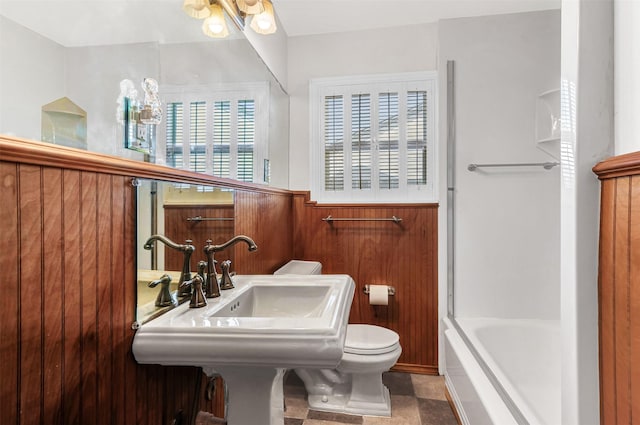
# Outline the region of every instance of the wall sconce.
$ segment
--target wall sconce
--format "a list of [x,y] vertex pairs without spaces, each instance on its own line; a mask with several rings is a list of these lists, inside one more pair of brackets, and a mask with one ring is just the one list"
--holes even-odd
[[128,79],[122,80],[120,84],[120,95],[118,99],[117,119],[122,126],[124,147],[133,150],[147,154],[151,162],[155,162],[155,149],[156,127],[162,121],[162,112],[161,103],[158,94],[158,82],[151,78],[144,78],[142,85],[144,96],[143,100],[138,99],[138,93],[132,81]]
[[204,20],[202,27],[204,33],[208,36],[216,38],[223,38],[229,35],[223,10],[240,30],[243,31],[245,26],[245,19],[251,16],[251,22],[250,26],[256,33],[263,34],[272,34],[276,32],[277,28],[273,6],[271,0],[184,0],[183,9],[188,16]]

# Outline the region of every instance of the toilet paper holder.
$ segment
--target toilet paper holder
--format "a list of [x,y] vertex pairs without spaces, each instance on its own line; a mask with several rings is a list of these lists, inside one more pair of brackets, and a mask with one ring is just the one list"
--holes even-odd
[[[391,286],[387,286],[388,291],[388,295],[392,296],[395,295],[396,292],[395,287]],[[366,284],[368,285],[364,285],[363,292],[368,295],[370,292],[370,285]]]

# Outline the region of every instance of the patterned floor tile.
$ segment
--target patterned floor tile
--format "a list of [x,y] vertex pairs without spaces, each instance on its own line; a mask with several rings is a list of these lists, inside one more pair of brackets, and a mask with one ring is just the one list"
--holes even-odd
[[340,424],[354,424],[359,425],[363,423],[363,419],[362,416],[328,412],[317,411],[315,410],[309,410],[308,419],[313,419],[326,421],[331,423]]
[[298,418],[302,419],[307,418],[309,411],[308,402],[304,397],[294,396],[290,396],[288,395],[285,400],[285,416],[291,418]]
[[383,374],[383,381],[384,385],[386,385],[390,392],[390,394],[397,395],[407,395],[414,396],[415,394],[413,385],[411,377],[411,374],[406,373],[392,372],[387,372]]
[[411,378],[416,397],[425,399],[446,400],[445,393],[445,383],[444,376],[419,375],[415,374],[406,374]]
[[457,421],[447,401],[424,399],[417,399],[420,407],[421,425],[457,425]]

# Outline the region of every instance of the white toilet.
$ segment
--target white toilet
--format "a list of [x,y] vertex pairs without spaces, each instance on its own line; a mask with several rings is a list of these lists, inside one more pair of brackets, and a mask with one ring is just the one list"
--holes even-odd
[[[397,333],[382,327],[370,325],[350,324],[347,329],[343,356],[336,369],[294,369],[303,382],[308,394],[308,405],[315,410],[363,415],[384,416],[391,416],[391,406],[389,392],[382,382],[382,373],[388,370],[396,363],[402,351]],[[321,274],[321,264],[316,262],[292,260],[274,273],[277,274]]]

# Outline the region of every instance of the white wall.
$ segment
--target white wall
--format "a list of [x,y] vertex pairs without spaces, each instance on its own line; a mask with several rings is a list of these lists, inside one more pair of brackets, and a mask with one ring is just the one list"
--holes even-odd
[[615,105],[615,151],[617,155],[640,150],[640,23],[640,1],[634,0],[614,0],[614,18],[615,24],[614,33],[615,55],[615,87],[614,91]]
[[276,33],[265,36],[255,33],[251,28],[246,28],[243,32],[246,38],[260,56],[262,60],[274,76],[280,83],[283,89],[287,91],[288,73],[287,63],[288,53],[288,37],[276,14],[276,21],[278,28]]
[[15,23],[0,16],[0,56],[2,63],[0,69],[0,134],[14,135],[37,140],[41,140],[41,107],[66,95],[65,88],[65,48]]
[[66,65],[67,69],[66,80],[68,96],[87,112],[87,150],[120,156],[142,159],[142,154],[124,149],[118,130],[116,114],[120,92],[120,82],[127,77],[135,83],[139,96],[144,94],[139,83],[146,77],[158,78],[159,73],[159,46],[155,43],[136,44],[95,47],[69,48],[66,54],[67,60]]
[[591,169],[595,164],[613,153],[614,108],[613,91],[614,59],[613,54],[613,0],[563,0],[562,5],[562,118],[561,254],[562,392],[562,423],[568,425],[599,424],[598,334],[598,241],[600,184]]
[[325,35],[290,37],[288,45],[288,74],[289,78],[288,89],[290,97],[290,156],[289,161],[290,183],[289,187],[293,190],[310,190],[310,179],[309,80],[315,78],[354,75],[432,70],[436,70],[437,40],[437,24],[393,28],[379,31],[363,31]]
[[[447,20],[439,22],[439,62],[441,107],[440,150],[446,152],[446,61],[455,61],[456,158],[455,163],[455,316],[460,317],[486,317],[560,319],[559,210],[559,166],[547,172],[542,168],[509,168],[470,172],[466,166],[471,163],[520,163],[558,161],[537,148],[535,127],[536,103],[539,94],[560,87],[560,13],[556,10],[530,13]],[[441,193],[446,193],[446,156],[441,154]],[[446,253],[446,232],[440,230],[441,251]],[[446,223],[446,206],[443,201],[440,210],[440,222]],[[444,255],[440,258],[442,271],[447,259]],[[440,289],[443,293],[447,287],[441,283]]]

